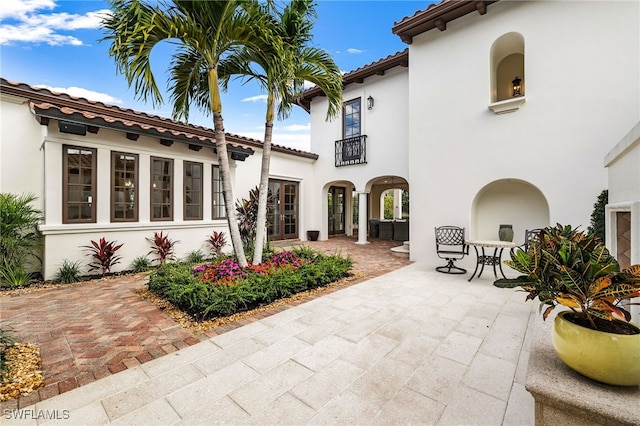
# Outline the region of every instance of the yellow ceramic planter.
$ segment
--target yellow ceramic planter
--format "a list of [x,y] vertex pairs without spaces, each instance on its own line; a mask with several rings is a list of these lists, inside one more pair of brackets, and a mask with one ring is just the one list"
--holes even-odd
[[583,375],[600,382],[613,385],[628,386],[640,384],[640,334],[632,335],[622,335],[597,331],[574,324],[563,317],[567,312],[561,312],[555,317],[552,336],[553,345],[561,360],[571,368]]

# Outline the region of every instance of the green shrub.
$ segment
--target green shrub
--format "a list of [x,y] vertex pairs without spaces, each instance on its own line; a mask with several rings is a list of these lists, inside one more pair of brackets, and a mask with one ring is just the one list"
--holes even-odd
[[205,258],[205,255],[199,250],[193,250],[186,254],[185,261],[188,263],[200,263],[204,262]]
[[605,208],[608,201],[608,190],[603,190],[598,197],[596,202],[593,207],[593,211],[591,215],[590,224],[587,231],[588,235],[596,237],[600,242],[605,243],[605,215]]
[[[225,267],[215,268],[210,264],[194,269],[202,271],[208,267],[222,277],[217,283],[199,279],[192,266],[187,264],[164,264],[150,275],[149,289],[199,320],[230,315],[242,311],[251,309],[300,292],[329,284],[345,276],[351,267],[352,261],[336,255],[328,256],[306,249],[298,251],[305,256],[303,262],[289,263],[291,260],[281,252],[275,256],[279,259],[277,268],[263,265],[236,271],[231,260],[224,260]],[[231,271],[229,276],[222,271]],[[206,277],[210,278],[214,275],[210,273]]]
[[26,271],[24,265],[20,263],[4,263],[0,268],[0,284],[4,287],[19,287],[28,285],[32,280],[32,275]]
[[149,259],[145,256],[139,256],[135,258],[134,259],[132,263],[132,268],[135,273],[138,273],[145,272],[151,268],[151,260]]
[[37,259],[40,248],[41,237],[37,227],[41,220],[42,214],[40,210],[36,209],[31,205],[37,198],[32,194],[18,195],[6,193],[0,193],[0,252],[2,256],[0,263],[0,275],[4,284],[14,286],[27,284],[31,278],[27,270],[27,262],[32,259]]
[[80,281],[81,273],[81,265],[79,261],[73,262],[65,259],[59,269],[55,278],[55,281],[68,284]]

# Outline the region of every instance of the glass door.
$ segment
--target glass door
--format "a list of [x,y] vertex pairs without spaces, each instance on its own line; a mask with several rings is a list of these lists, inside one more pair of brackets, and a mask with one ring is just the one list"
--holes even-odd
[[328,234],[330,235],[345,234],[345,187],[335,187],[333,186],[329,188],[328,195]]
[[272,195],[271,199],[268,231],[269,239],[273,241],[278,240],[298,238],[298,183],[294,182],[277,180],[269,180],[269,189]]

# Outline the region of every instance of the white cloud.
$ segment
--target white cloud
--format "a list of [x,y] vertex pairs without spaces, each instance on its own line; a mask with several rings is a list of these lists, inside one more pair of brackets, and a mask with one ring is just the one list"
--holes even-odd
[[294,132],[305,131],[310,132],[310,123],[306,123],[308,124],[293,124],[284,126],[279,128],[279,130]]
[[0,19],[13,18],[19,19],[29,13],[39,9],[52,9],[56,6],[54,0],[3,0],[0,4]]
[[266,102],[267,98],[267,95],[265,94],[263,95],[258,95],[242,99],[242,102],[254,102],[252,103],[259,102]]
[[359,54],[364,52],[366,51],[354,48],[348,48],[346,51],[351,54]]
[[43,88],[47,89],[53,92],[61,93],[65,93],[75,97],[80,97],[85,98],[89,100],[101,102],[109,104],[120,104],[124,101],[107,94],[73,86],[64,88],[65,87],[53,87],[45,85],[37,85],[33,87]]
[[0,4],[0,45],[10,44],[11,42],[44,43],[55,46],[60,45],[72,45],[79,46],[85,44],[79,39],[71,35],[60,33],[83,29],[97,29],[105,15],[111,12],[107,9],[89,12],[83,15],[66,13],[42,13],[43,11],[53,9],[57,6],[53,0],[3,0]]

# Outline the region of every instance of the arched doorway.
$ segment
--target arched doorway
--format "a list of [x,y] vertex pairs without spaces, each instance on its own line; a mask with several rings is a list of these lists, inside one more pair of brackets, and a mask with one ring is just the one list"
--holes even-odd
[[548,202],[542,192],[535,186],[525,181],[514,179],[502,179],[488,184],[479,191],[473,202],[470,221],[470,239],[491,240],[498,240],[498,229],[501,224],[512,224],[514,232],[514,243],[523,244],[525,230],[549,226],[550,217]]

